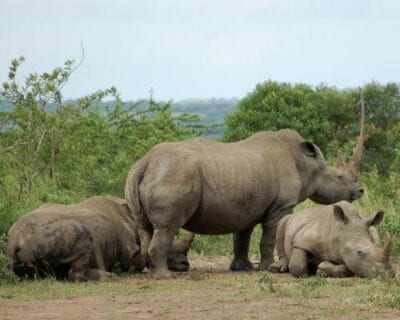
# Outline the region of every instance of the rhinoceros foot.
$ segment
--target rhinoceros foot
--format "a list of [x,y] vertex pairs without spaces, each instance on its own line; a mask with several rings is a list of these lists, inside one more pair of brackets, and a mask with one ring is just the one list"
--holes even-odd
[[340,278],[343,277],[348,277],[353,275],[353,273],[343,264],[334,264],[329,261],[322,261],[318,266],[317,273],[319,276],[336,277]]
[[168,270],[158,270],[150,269],[149,275],[154,279],[158,280],[165,279],[170,279],[174,277],[172,272]]
[[273,273],[283,273],[288,272],[288,266],[289,262],[287,258],[282,258],[277,261],[273,263],[268,266],[267,270]]
[[233,271],[245,271],[252,270],[254,269],[254,265],[248,260],[243,260],[233,259],[230,265],[230,270]]
[[109,272],[97,269],[91,269],[85,273],[88,280],[99,281],[103,281],[109,279],[113,276],[113,274]]

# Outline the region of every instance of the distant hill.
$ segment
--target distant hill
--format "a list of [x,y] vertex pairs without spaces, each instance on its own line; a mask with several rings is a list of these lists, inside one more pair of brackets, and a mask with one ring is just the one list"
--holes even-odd
[[[209,130],[204,134],[210,138],[217,139],[221,138],[225,129],[225,118],[236,109],[239,99],[235,98],[225,99],[227,98],[216,98],[202,99],[193,98],[172,102],[171,111],[176,114],[183,113],[190,113],[199,115],[202,123],[206,125],[217,125],[219,126]],[[115,101],[98,102],[96,105],[101,111],[105,111],[106,107],[113,108]],[[12,104],[5,100],[0,100],[0,111],[6,111],[12,109]],[[148,101],[144,100],[139,104],[138,109],[145,108]],[[65,102],[74,104],[75,100],[69,100]],[[56,107],[50,105],[49,110],[55,110]],[[137,103],[135,101],[126,101],[127,104]]]
[[225,129],[226,129],[225,122],[227,115],[235,111],[238,103],[240,99],[234,98],[229,99],[221,98],[212,98],[208,99],[187,99],[175,102],[173,102],[171,108],[173,112],[180,113],[191,113],[198,114],[200,117],[202,122],[207,125],[218,125],[218,126],[205,132],[206,136],[215,140],[221,139]]
[[175,112],[190,113],[194,113],[199,114],[203,121],[208,124],[218,123],[222,123],[227,115],[235,110],[240,99],[233,98],[229,99],[221,98],[211,98],[209,99],[187,99],[175,102],[172,103],[172,111]]
[[12,104],[6,100],[0,100],[0,111],[7,111],[11,109],[12,108]]

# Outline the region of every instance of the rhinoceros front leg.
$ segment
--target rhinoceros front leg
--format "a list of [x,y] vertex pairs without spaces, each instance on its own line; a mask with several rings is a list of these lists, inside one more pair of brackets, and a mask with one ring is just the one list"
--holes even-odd
[[114,275],[111,273],[103,270],[95,269],[89,269],[85,274],[85,276],[87,280],[98,281],[103,281],[111,278]]
[[339,264],[337,265],[332,263],[328,261],[323,261],[318,265],[317,274],[329,277],[336,277],[340,278],[345,277],[349,277],[353,275],[353,273],[343,264]]
[[249,246],[250,241],[252,232],[255,227],[251,227],[251,228],[241,232],[236,233],[233,235],[234,249],[234,257],[230,265],[230,270],[235,271],[241,271],[254,269],[253,265],[248,258]]
[[262,235],[260,243],[261,260],[259,266],[259,270],[267,270],[270,265],[274,262],[274,255],[273,255],[276,239],[277,227],[282,217],[292,213],[292,207],[288,208],[277,210],[271,215],[267,215],[264,222],[262,224]]
[[298,277],[307,276],[309,272],[308,267],[308,265],[307,252],[299,248],[293,248],[292,254],[289,261],[289,271],[293,276]]
[[273,252],[275,244],[275,241],[276,227],[267,227],[263,226],[262,234],[260,244],[261,259],[260,263],[258,267],[259,270],[266,270],[274,261]]
[[70,281],[85,281],[90,280],[87,275],[87,273],[90,269],[90,259],[91,257],[89,253],[90,251],[87,250],[81,254],[80,255],[78,259],[71,263],[70,271],[69,269],[68,273],[68,277]]
[[268,266],[268,270],[271,272],[276,273],[283,273],[288,272],[289,259],[287,258],[285,250],[285,245],[284,247],[285,242],[286,226],[288,221],[290,217],[290,215],[286,215],[288,216],[283,217],[279,222],[276,233],[276,247],[279,260],[275,262]]

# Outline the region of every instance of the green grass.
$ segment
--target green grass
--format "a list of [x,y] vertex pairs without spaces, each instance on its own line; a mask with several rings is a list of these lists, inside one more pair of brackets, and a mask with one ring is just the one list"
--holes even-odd
[[[4,232],[0,238],[0,300],[69,299],[79,297],[122,295],[139,295],[145,292],[177,292],[185,290],[209,290],[213,292],[222,290],[227,299],[262,299],[275,297],[281,299],[288,299],[293,303],[297,303],[309,309],[307,319],[319,319],[340,317],[357,314],[359,310],[400,309],[400,278],[386,278],[364,279],[355,278],[343,279],[328,279],[317,277],[297,279],[287,275],[278,275],[265,272],[256,272],[234,273],[227,271],[229,262],[223,265],[226,272],[215,271],[211,268],[178,275],[176,279],[157,281],[150,278],[145,274],[117,276],[104,282],[70,283],[48,279],[32,281],[16,279],[6,268],[6,258],[4,253],[6,238]],[[374,177],[367,177],[363,184],[366,191],[364,197],[355,203],[367,218],[379,210],[385,210],[385,218],[379,229],[381,236],[388,230],[394,238],[394,260],[398,263],[399,257],[400,221],[399,200],[387,191],[384,187],[378,188]],[[213,261],[219,256],[232,257],[232,235],[212,236],[197,235],[194,240],[192,256]],[[44,190],[26,201],[12,204],[13,211],[1,211],[1,218],[5,217],[4,221],[14,222],[18,217],[38,205],[41,201],[74,202],[79,198],[79,194],[60,194],[55,191]],[[259,260],[259,242],[262,228],[256,227],[251,240],[250,255],[252,260]],[[314,306],[315,303],[326,299],[337,302],[334,308]],[[307,201],[296,207],[296,212],[308,207],[315,206],[311,201]],[[365,319],[363,313],[353,319]]]
[[[68,299],[94,296],[107,297],[115,295],[139,295],[145,292],[178,292],[186,290],[206,290],[212,292],[223,290],[225,298],[258,299],[264,299],[268,297],[276,297],[282,299],[288,299],[305,306],[311,305],[321,299],[330,299],[339,305],[337,314],[345,314],[357,309],[379,308],[400,309],[400,280],[391,278],[363,279],[356,278],[340,279],[328,279],[316,277],[297,279],[288,275],[271,274],[267,272],[246,272],[242,273],[222,272],[215,273],[198,271],[187,274],[179,274],[176,279],[168,280],[153,280],[144,274],[119,277],[103,282],[71,283],[58,281],[50,279],[31,281],[26,280],[5,284],[0,287],[0,300],[30,300],[53,299]],[[332,309],[314,311],[312,317],[332,314]]]

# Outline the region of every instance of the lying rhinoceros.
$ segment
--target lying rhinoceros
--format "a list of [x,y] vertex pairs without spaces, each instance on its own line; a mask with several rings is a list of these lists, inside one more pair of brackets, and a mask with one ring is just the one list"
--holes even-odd
[[268,267],[271,272],[289,272],[296,277],[308,275],[317,272],[334,277],[343,277],[355,275],[364,277],[374,271],[386,271],[393,273],[389,260],[391,243],[387,241],[384,249],[378,246],[379,239],[375,227],[384,219],[382,210],[368,220],[363,218],[355,206],[348,202],[342,201],[333,205],[316,207],[286,216],[279,222],[276,239],[279,260]]
[[[92,197],[79,204],[67,205],[49,203],[41,206],[23,217],[14,224],[10,230],[8,239],[7,252],[11,269],[19,276],[44,276],[50,274],[60,279],[67,278],[73,281],[97,280],[109,275],[115,265],[119,264],[122,271],[127,271],[131,268],[139,272],[145,268],[145,260],[141,257],[139,239],[128,207],[125,200],[115,197]],[[187,271],[189,267],[187,253],[194,235],[189,232],[185,239],[174,241],[168,256],[168,268],[173,271]]]

